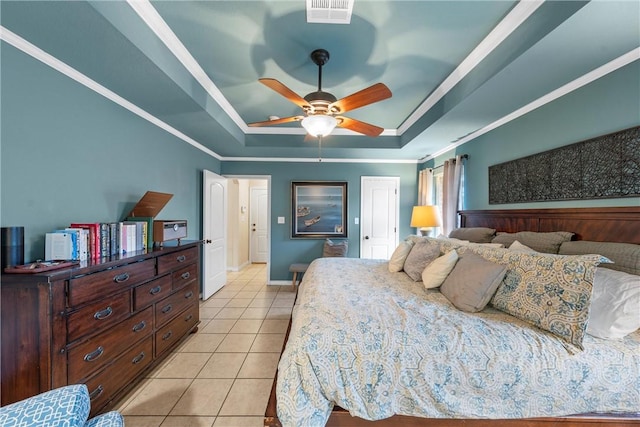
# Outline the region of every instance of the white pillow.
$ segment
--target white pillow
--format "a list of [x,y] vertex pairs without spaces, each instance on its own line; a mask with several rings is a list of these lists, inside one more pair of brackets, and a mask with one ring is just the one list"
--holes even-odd
[[618,340],[640,328],[640,276],[605,268],[597,268],[594,277],[590,312],[586,332],[591,335],[600,338]]
[[390,272],[401,272],[403,269],[404,263],[414,244],[412,241],[402,241],[394,251],[389,261],[388,268]]
[[454,267],[459,258],[456,251],[453,250],[439,257],[433,261],[423,270],[422,275],[423,284],[427,289],[439,287],[442,284]]
[[522,252],[527,253],[538,253],[537,251],[521,243],[517,240],[515,240],[509,247],[508,249],[514,251]]

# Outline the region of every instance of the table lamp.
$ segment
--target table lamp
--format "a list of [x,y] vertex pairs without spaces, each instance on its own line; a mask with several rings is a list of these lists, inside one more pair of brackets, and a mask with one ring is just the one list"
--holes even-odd
[[414,206],[413,208],[410,226],[420,228],[421,235],[426,236],[429,228],[437,227],[441,226],[442,221],[438,207],[434,205],[425,205],[423,206]]

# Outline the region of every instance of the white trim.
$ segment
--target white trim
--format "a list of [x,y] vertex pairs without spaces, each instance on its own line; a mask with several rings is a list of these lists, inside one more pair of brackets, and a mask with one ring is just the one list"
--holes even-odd
[[425,114],[443,97],[470,72],[490,53],[501,43],[545,2],[542,0],[532,0],[528,1],[519,1],[507,15],[474,49],[458,66],[428,97],[401,125],[398,129],[399,134],[402,135]]
[[267,281],[267,285],[270,286],[287,286],[291,287],[292,285],[290,281],[276,280],[272,280],[274,281]]
[[424,158],[420,162],[422,163],[439,156],[456,148],[490,131],[522,116],[542,106],[566,95],[586,85],[639,59],[640,59],[640,48],[635,48],[615,59],[570,82],[554,90],[488,125],[473,132],[460,140],[441,150]]
[[110,90],[63,62],[22,38],[4,27],[0,25],[0,39],[56,70],[135,114],[144,119],[217,159],[222,160],[221,156],[154,116]]
[[225,157],[221,160],[226,161],[255,162],[286,162],[309,163],[376,163],[380,164],[385,163],[410,164],[415,164],[419,163],[419,160],[409,159],[353,159],[331,158],[326,158],[322,157],[321,161],[317,158],[293,158],[271,157],[267,158],[251,157]]
[[[250,135],[306,135],[307,133],[304,128],[284,127],[276,128],[278,127],[249,127],[245,134]],[[352,136],[363,136],[360,133],[343,128],[335,128],[331,133],[331,135]],[[397,130],[393,129],[385,129],[379,136],[399,136]]]
[[166,46],[186,69],[200,84],[204,89],[236,124],[246,133],[248,127],[224,96],[184,45],[158,13],[148,0],[127,0],[127,2],[146,24]]

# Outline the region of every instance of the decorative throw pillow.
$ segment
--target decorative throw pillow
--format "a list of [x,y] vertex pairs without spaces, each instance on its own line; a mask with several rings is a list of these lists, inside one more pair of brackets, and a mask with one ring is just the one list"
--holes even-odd
[[536,251],[525,245],[524,245],[517,240],[515,240],[509,247],[508,249],[512,251],[518,251],[528,253],[537,253],[537,251]]
[[414,244],[413,242],[404,240],[396,248],[393,253],[389,261],[388,268],[390,272],[401,272],[403,269],[405,261]]
[[506,272],[506,266],[489,261],[480,256],[470,252],[466,252],[460,258],[451,272],[442,284],[440,291],[454,306],[460,310],[468,312],[477,312],[483,310],[493,296],[504,277]]
[[324,243],[322,257],[345,257],[348,250],[348,241],[344,240],[339,242],[334,242],[330,239],[326,239]]
[[422,273],[426,266],[440,256],[440,245],[424,240],[415,243],[405,261],[404,268],[405,273],[415,281],[422,281]]
[[442,284],[456,264],[459,258],[456,250],[452,250],[439,257],[426,266],[421,275],[424,287],[428,289],[438,287]]
[[613,264],[608,264],[602,266],[604,267],[621,271],[635,275],[640,275],[640,245],[636,244],[609,242],[580,241],[563,242],[558,253],[563,254],[571,254],[575,255],[584,254],[599,254],[613,261]]
[[448,238],[440,239],[442,238],[424,237],[426,236],[409,235],[405,240],[415,243],[422,241],[426,242],[430,242],[432,244],[439,245],[441,253],[445,253],[455,249],[463,246],[464,243],[469,244],[469,242],[464,242],[456,239]]
[[509,233],[498,233],[492,240],[493,243],[500,243],[507,247],[509,247],[516,240],[536,251],[540,252],[557,254],[562,243],[572,240],[574,233],[561,231],[555,232],[533,232],[523,231],[525,232]]
[[599,263],[611,261],[598,255],[564,256],[536,253],[527,253],[502,249],[495,249],[480,247],[463,247],[458,252],[472,251],[490,261],[506,265],[507,271],[491,302],[494,307],[552,333],[581,350],[582,342],[587,325],[590,305],[594,273]]
[[595,273],[589,318],[586,332],[593,336],[605,339],[620,339],[640,328],[640,276],[630,274],[609,269],[597,268]]
[[453,230],[449,233],[449,237],[458,239],[462,240],[466,240],[475,243],[491,243],[496,231],[496,230],[491,228],[479,227],[471,227],[467,228],[457,228]]

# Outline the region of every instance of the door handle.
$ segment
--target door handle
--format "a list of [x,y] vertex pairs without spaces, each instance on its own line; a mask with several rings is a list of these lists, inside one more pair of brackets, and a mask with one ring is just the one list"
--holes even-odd
[[369,239],[369,236],[365,236],[364,239],[367,240]]
[[213,242],[209,239],[206,239],[205,242],[207,244],[209,244]]
[[256,230],[257,229],[253,229],[251,230],[255,232]]

